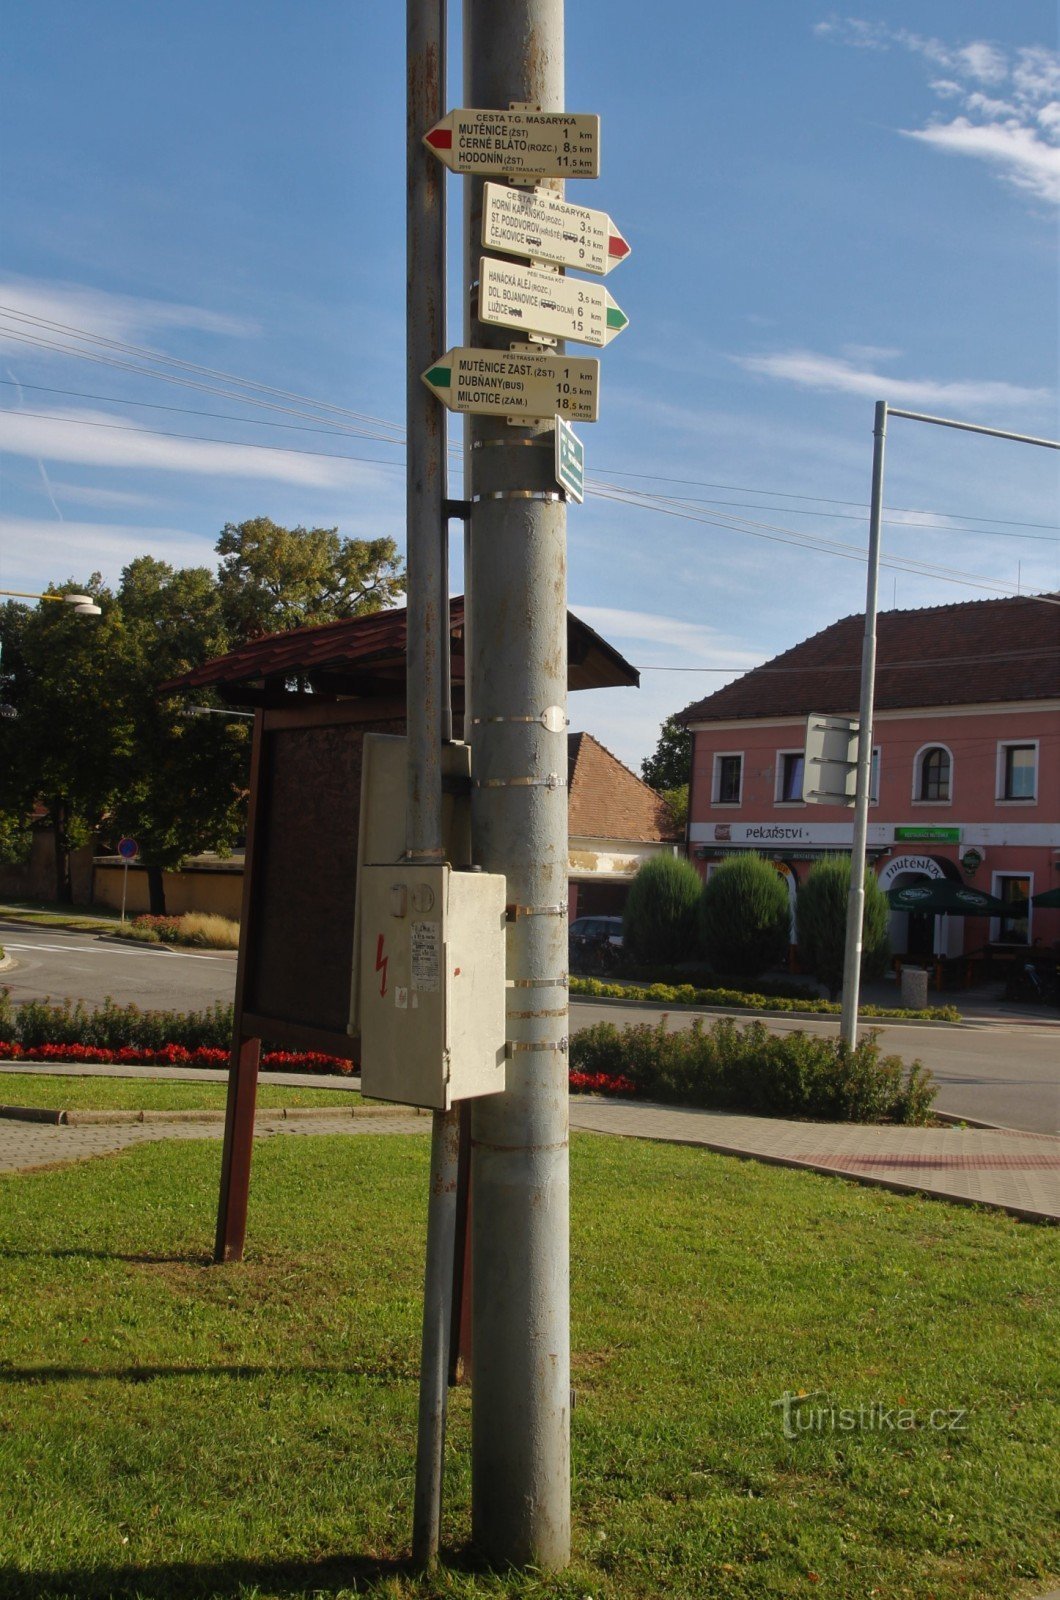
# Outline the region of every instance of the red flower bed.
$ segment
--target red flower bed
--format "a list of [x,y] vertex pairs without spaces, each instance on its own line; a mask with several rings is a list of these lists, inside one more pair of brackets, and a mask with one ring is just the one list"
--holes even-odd
[[620,1075],[612,1077],[603,1073],[588,1073],[572,1070],[569,1074],[569,1083],[571,1092],[631,1096],[637,1093],[636,1085],[630,1080]]
[[[111,1049],[79,1044],[48,1044],[26,1047],[14,1042],[0,1041],[0,1060],[81,1063],[116,1065],[172,1066],[224,1069],[229,1065],[229,1051],[216,1047],[202,1047],[192,1050],[172,1044],[156,1049],[129,1047]],[[278,1050],[264,1053],[261,1064],[263,1069],[291,1072],[350,1074],[356,1070],[352,1062],[317,1052],[295,1052]],[[572,1070],[569,1075],[570,1092],[629,1096],[637,1093],[635,1083],[621,1075],[612,1077],[602,1073],[589,1073]]]
[[[218,1047],[201,1047],[191,1051],[173,1043],[157,1049],[146,1049],[126,1046],[116,1050],[80,1044],[47,1044],[27,1048],[12,1042],[0,1041],[0,1058],[12,1060],[129,1065],[188,1066],[198,1068],[227,1068],[230,1057],[229,1051]],[[353,1063],[321,1053],[277,1051],[265,1053],[262,1058],[262,1068],[282,1071],[348,1074],[353,1071]]]

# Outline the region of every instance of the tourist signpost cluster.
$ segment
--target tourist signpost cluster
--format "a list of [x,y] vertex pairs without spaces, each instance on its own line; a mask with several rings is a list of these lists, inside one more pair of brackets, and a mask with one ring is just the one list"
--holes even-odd
[[518,261],[483,254],[478,265],[478,317],[482,322],[514,330],[523,338],[507,352],[454,347],[422,375],[424,382],[449,410],[459,413],[501,416],[523,425],[533,419],[556,418],[557,481],[570,499],[584,499],[584,447],[569,428],[570,421],[596,421],[599,413],[599,361],[551,353],[563,339],[602,348],[626,328],[629,320],[604,286],[565,275],[568,268],[604,276],[629,255],[630,245],[606,212],[570,204],[543,183],[555,179],[599,176],[599,117],[546,111],[515,105],[505,112],[465,108],[451,111],[424,135],[425,146],[452,172],[506,179],[483,185],[482,246]]

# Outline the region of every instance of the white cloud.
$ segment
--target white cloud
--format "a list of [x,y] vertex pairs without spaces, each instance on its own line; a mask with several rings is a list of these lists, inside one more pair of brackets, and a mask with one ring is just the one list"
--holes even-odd
[[51,322],[110,340],[137,343],[164,329],[191,329],[222,336],[249,337],[258,332],[256,324],[205,308],[109,293],[73,284],[40,282],[22,278],[9,277],[0,279],[0,345],[12,351],[27,349],[25,339],[45,339],[56,342],[66,338],[60,330],[39,326],[39,322]]
[[628,642],[664,647],[664,653],[670,661],[688,659],[691,665],[697,657],[718,664],[732,665],[735,672],[759,662],[759,657],[733,644],[718,630],[707,624],[688,622],[672,616],[650,612],[572,603],[571,610],[609,641],[623,641],[623,653]]
[[157,498],[149,495],[117,489],[85,485],[53,479],[52,486],[55,494],[78,504],[106,507],[133,507],[142,508],[159,504]]
[[118,525],[106,523],[48,521],[26,517],[0,516],[0,546],[5,580],[14,587],[19,579],[35,589],[50,581],[39,574],[49,573],[52,581],[61,581],[71,574],[82,579],[99,570],[110,585],[118,581],[122,567],[147,552],[176,566],[216,566],[212,537],[197,536],[185,530],[160,527]]
[[760,356],[741,356],[732,358],[746,370],[812,389],[853,394],[872,399],[886,398],[893,403],[977,408],[984,406],[1020,406],[1048,401],[1049,392],[996,381],[966,381],[944,382],[928,379],[903,379],[856,366],[849,361],[804,350],[793,350]]
[[[942,152],[973,157],[986,163],[1000,179],[1039,201],[1060,202],[1060,54],[1042,45],[1022,47],[1010,55],[990,40],[978,39],[956,46],[903,29],[894,30],[858,19],[834,17],[814,28],[817,35],[853,47],[885,50],[894,45],[917,55],[946,74],[928,81],[937,101],[959,102],[960,114],[947,121],[929,120],[921,127],[898,131]],[[984,93],[982,86],[1000,91],[1003,85],[1005,93]]]
[[366,464],[255,446],[160,436],[139,427],[124,417],[84,410],[72,418],[52,414],[34,415],[8,410],[0,412],[0,450],[22,456],[123,470],[157,470],[203,476],[253,479],[327,489],[370,488],[383,482],[380,474]]
[[989,162],[1011,183],[1040,199],[1060,203],[1060,148],[1038,137],[1032,128],[1021,126],[1014,120],[1001,123],[977,124],[960,115],[948,124],[931,124],[920,130],[900,130],[908,137],[922,141],[948,153],[970,156]]

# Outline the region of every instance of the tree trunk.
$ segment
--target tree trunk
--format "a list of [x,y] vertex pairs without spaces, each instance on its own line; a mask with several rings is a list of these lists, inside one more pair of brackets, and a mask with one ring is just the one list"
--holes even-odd
[[67,808],[61,797],[54,797],[51,806],[55,877],[55,901],[61,904],[72,904],[72,888],[70,876],[69,845],[67,830]]
[[166,915],[165,891],[163,869],[156,865],[148,864],[146,868],[148,885],[150,914],[156,916],[162,916]]

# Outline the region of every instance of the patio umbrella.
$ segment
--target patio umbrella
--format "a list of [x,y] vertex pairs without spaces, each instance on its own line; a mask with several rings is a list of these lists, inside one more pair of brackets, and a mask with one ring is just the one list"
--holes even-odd
[[985,892],[947,880],[940,879],[915,883],[888,891],[888,899],[893,910],[966,916],[1013,916],[1015,907]]
[[1027,916],[1029,907],[1048,909],[1060,908],[1060,886],[1037,894],[1029,900],[1023,899],[1007,903],[1006,910],[1008,916],[1017,918]]

